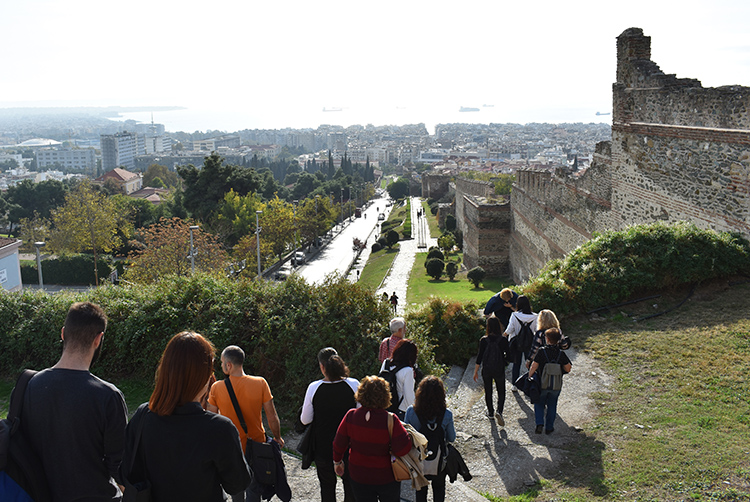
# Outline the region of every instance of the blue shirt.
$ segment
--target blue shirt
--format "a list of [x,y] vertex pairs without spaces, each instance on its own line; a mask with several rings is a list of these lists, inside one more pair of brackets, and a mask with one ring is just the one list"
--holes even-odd
[[[455,441],[456,435],[452,413],[449,409],[446,409],[443,419],[442,424],[445,434],[445,442],[448,443]],[[421,423],[417,414],[414,410],[413,406],[409,406],[406,412],[404,422],[410,424],[418,431],[421,427]],[[430,420],[434,421],[438,417],[434,417]]]

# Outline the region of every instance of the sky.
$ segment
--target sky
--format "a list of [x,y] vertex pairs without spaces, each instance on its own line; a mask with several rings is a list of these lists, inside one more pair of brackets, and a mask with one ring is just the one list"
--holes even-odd
[[[244,0],[129,0],[125,3],[96,0],[6,0],[0,12],[0,108],[32,106],[182,106],[186,111],[155,115],[155,122],[183,121],[186,128],[235,130],[242,128],[316,127],[321,123],[386,125],[425,122],[606,122],[611,120],[594,112],[609,112],[616,65],[616,37],[629,27],[640,27],[651,39],[652,59],[666,73],[700,80],[705,87],[750,84],[750,2],[743,0],[690,1],[632,0],[617,2],[585,1],[505,1],[383,0],[376,2],[329,0],[248,1]],[[458,113],[461,106],[480,108],[478,112]]]

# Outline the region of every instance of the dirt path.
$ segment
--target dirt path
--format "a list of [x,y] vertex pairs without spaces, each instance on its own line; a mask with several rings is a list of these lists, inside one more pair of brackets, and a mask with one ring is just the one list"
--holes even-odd
[[[484,391],[481,384],[472,380],[474,361],[470,361],[467,369],[454,367],[445,380],[449,395],[449,408],[453,411],[457,435],[456,445],[474,478],[467,482],[460,480],[447,484],[446,500],[453,502],[474,501],[487,501],[478,494],[488,492],[496,496],[518,495],[541,478],[554,478],[565,475],[558,468],[571,444],[581,441],[581,431],[586,429],[595,412],[595,405],[589,396],[592,392],[606,390],[611,384],[611,378],[603,373],[590,356],[576,351],[574,347],[566,351],[572,362],[573,370],[565,379],[558,406],[558,414],[553,435],[535,434],[534,407],[523,394],[515,394],[510,391],[510,385],[506,380],[505,427],[500,427],[485,415]],[[319,501],[319,487],[314,468],[304,471],[299,468],[300,461],[288,455],[286,463],[294,500],[307,501]],[[413,491],[405,484],[402,488],[402,500],[414,501]],[[287,444],[291,449],[298,438],[289,436]]]

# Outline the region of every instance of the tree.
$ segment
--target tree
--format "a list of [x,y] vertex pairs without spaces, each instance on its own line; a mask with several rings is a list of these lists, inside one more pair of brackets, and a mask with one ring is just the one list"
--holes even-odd
[[222,230],[226,236],[229,245],[233,245],[246,235],[255,232],[256,224],[256,211],[263,209],[264,205],[258,197],[256,193],[251,193],[243,196],[231,189],[225,195],[223,200],[219,206],[216,219],[218,225]]
[[121,215],[116,202],[94,189],[89,181],[82,181],[65,198],[65,205],[51,211],[53,229],[48,243],[51,250],[62,252],[66,251],[77,252],[92,250],[94,257],[94,266],[96,285],[98,286],[98,280],[97,255],[98,251],[109,252],[118,247],[122,243],[117,231],[121,231],[126,235],[130,234],[129,225]]
[[445,266],[444,261],[438,258],[432,258],[427,260],[425,264],[426,270],[428,275],[432,277],[436,280],[439,280],[444,270]]
[[455,239],[451,233],[443,233],[438,239],[438,243],[439,247],[443,249],[447,254],[451,251],[455,245]]
[[409,185],[407,180],[403,178],[399,178],[387,186],[387,190],[389,194],[392,199],[397,200],[405,197],[409,195]]
[[455,217],[451,214],[447,214],[445,221],[445,226],[447,231],[449,232],[453,232],[456,228],[456,221]]
[[294,224],[294,213],[292,205],[282,200],[277,196],[268,202],[260,217],[261,231],[261,242],[265,240],[271,243],[274,255],[280,258],[294,240],[295,229]]
[[66,185],[56,180],[49,180],[37,183],[27,179],[9,188],[4,196],[10,206],[7,217],[11,227],[23,218],[32,219],[35,212],[42,218],[50,218],[52,210],[64,204],[66,195],[68,191]]
[[393,245],[397,244],[399,240],[399,235],[397,231],[393,230],[389,230],[386,235],[386,243],[389,249],[391,249]]
[[[167,167],[159,164],[151,164],[144,173],[143,178],[143,186],[161,188],[161,187],[174,188],[181,185],[181,180],[178,174],[173,171],[169,171]],[[156,182],[159,180],[160,184]]]
[[467,274],[467,279],[473,284],[475,288],[478,288],[481,283],[486,275],[485,271],[482,267],[478,266],[470,270]]
[[442,251],[437,247],[433,246],[428,251],[428,253],[426,257],[426,261],[433,258],[437,258],[443,260],[444,260],[445,257]]
[[[131,252],[128,257],[131,264],[124,275],[128,280],[139,283],[152,283],[167,275],[187,276],[191,272],[190,221],[178,218],[164,219],[139,231],[139,238],[144,245],[144,249]],[[198,228],[193,231],[194,262],[196,271],[211,272],[223,271],[228,257],[226,253],[221,247],[216,237]]]
[[455,261],[450,261],[446,263],[445,267],[445,271],[449,278],[449,280],[453,281],[458,272],[458,265]]

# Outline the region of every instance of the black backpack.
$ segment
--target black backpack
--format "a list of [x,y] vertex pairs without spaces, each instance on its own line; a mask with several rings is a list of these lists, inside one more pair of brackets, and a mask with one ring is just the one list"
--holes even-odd
[[504,373],[505,367],[505,356],[502,344],[505,340],[502,335],[493,334],[487,336],[487,344],[481,362],[483,375],[500,375]]
[[532,346],[534,338],[534,333],[531,328],[533,320],[526,323],[521,322],[519,318],[519,322],[521,326],[519,333],[512,340],[513,347],[516,352],[522,352],[527,354],[530,350]]
[[387,409],[387,410],[397,414],[399,406],[404,397],[398,395],[396,373],[408,365],[403,364],[392,367],[392,362],[390,359],[386,359],[383,369],[378,375],[389,383],[391,394],[391,405]]
[[423,474],[428,475],[437,475],[444,469],[447,458],[447,450],[445,440],[445,432],[442,426],[445,413],[445,409],[442,414],[436,418],[435,422],[429,422],[418,415],[420,426],[419,432],[423,434],[428,440],[426,449],[427,455],[424,460]]

